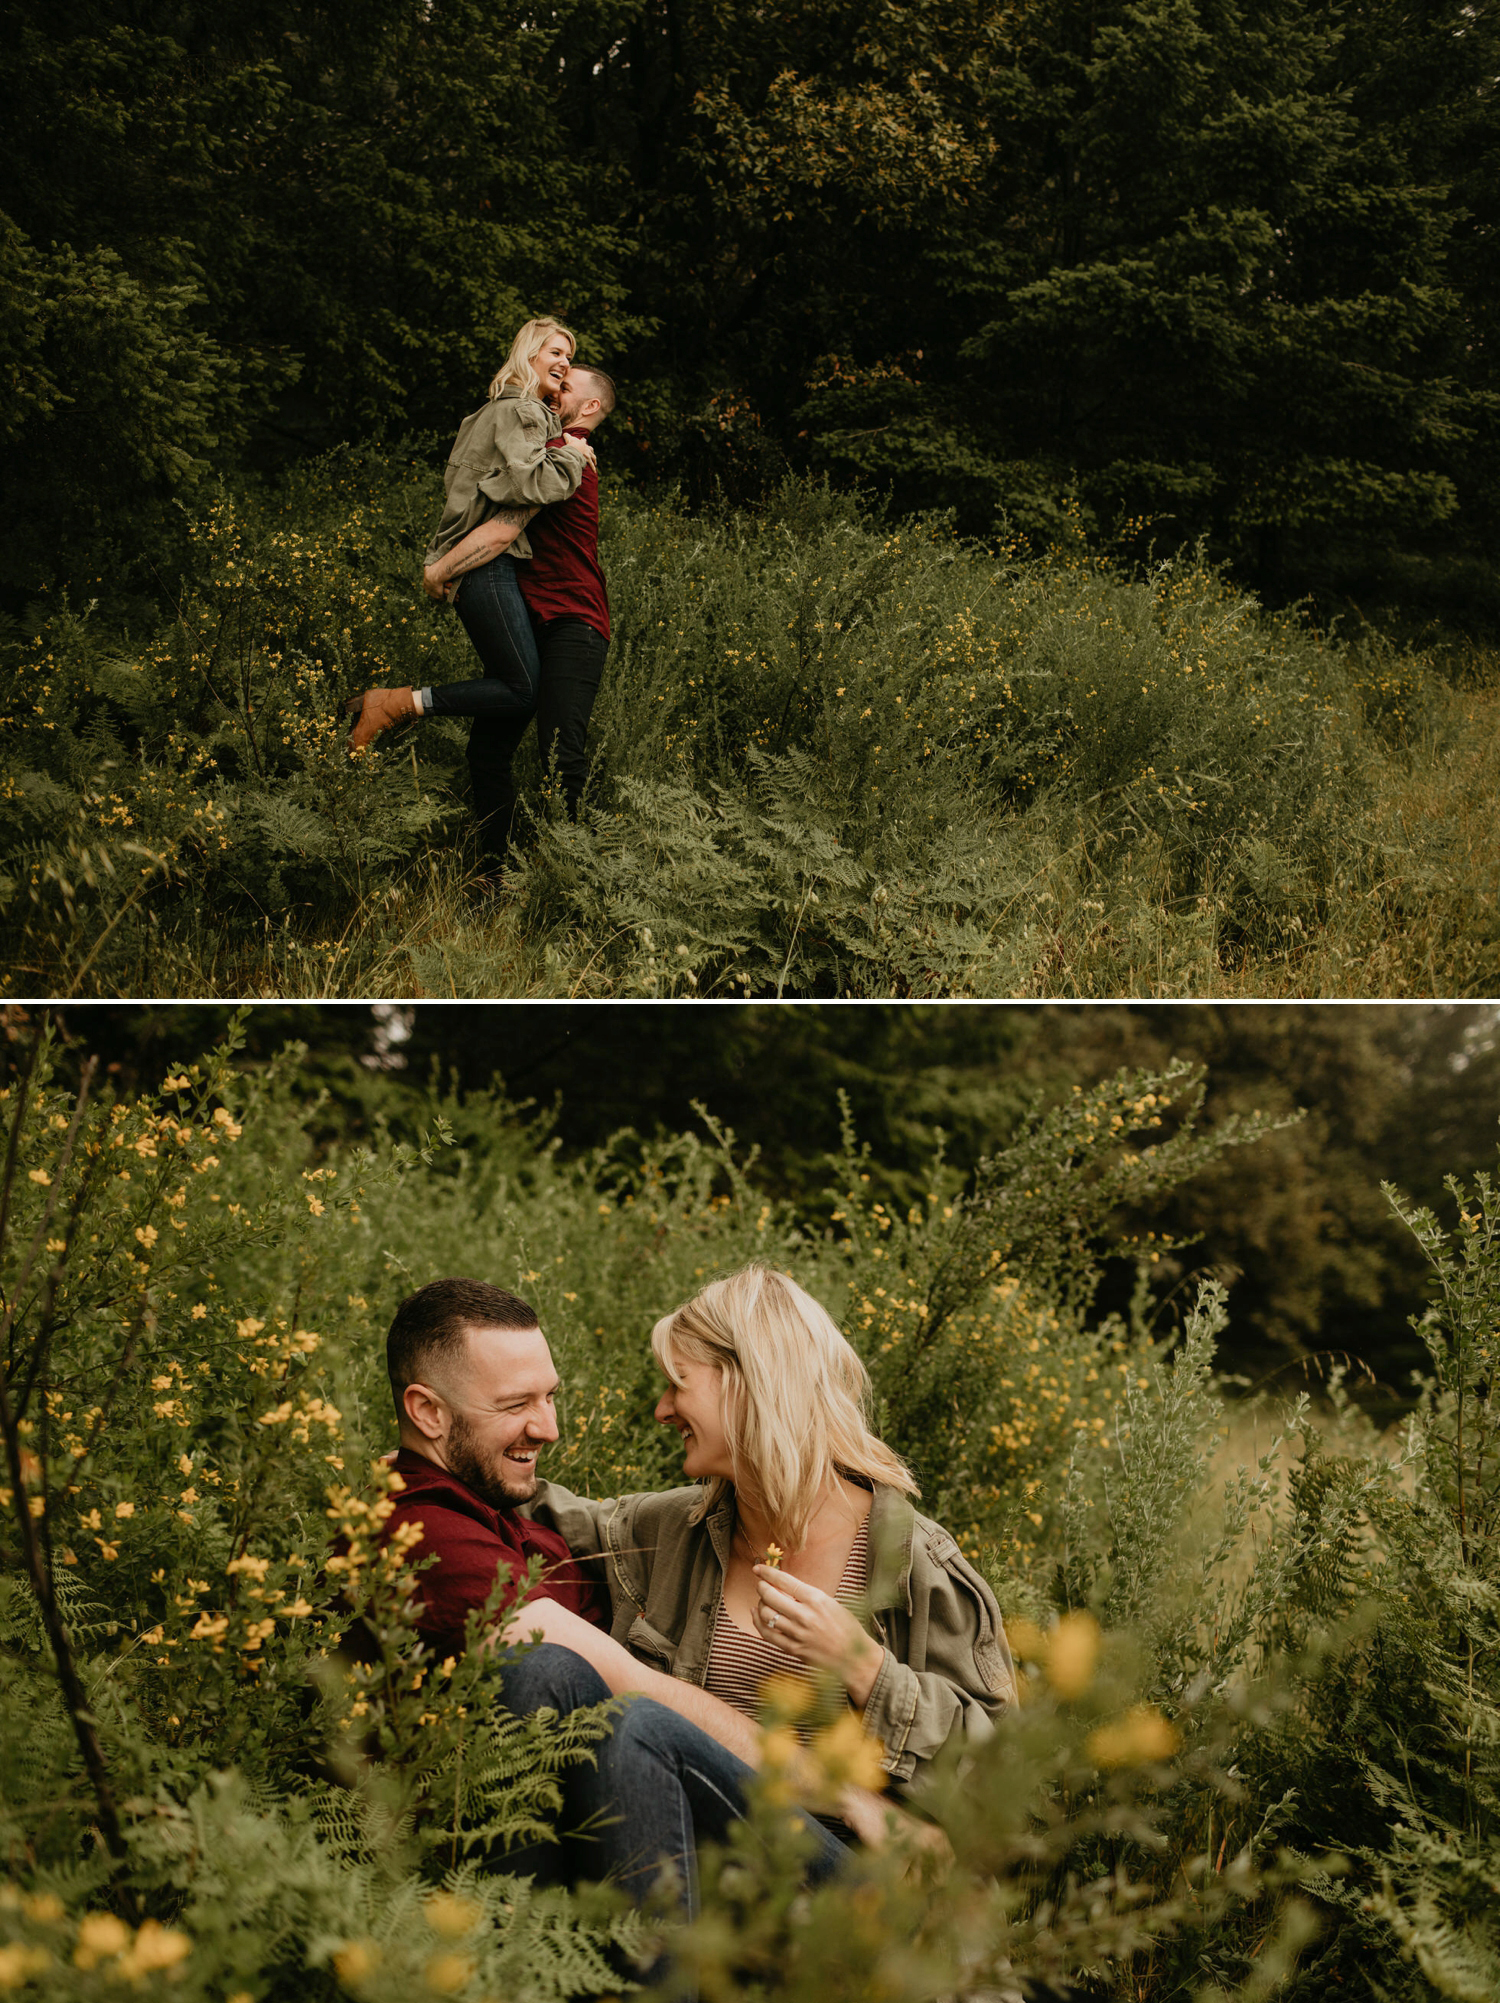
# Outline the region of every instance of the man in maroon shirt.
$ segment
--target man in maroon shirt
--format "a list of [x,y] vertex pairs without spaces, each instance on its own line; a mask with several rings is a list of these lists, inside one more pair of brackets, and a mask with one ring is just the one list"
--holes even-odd
[[[403,1524],[421,1526],[411,1557],[437,1559],[419,1574],[420,1634],[439,1658],[463,1651],[466,1618],[487,1601],[498,1574],[513,1582],[501,1608],[497,1643],[515,1645],[539,1630],[544,1644],[508,1657],[502,1689],[507,1707],[523,1714],[546,1706],[564,1712],[621,1695],[629,1700],[591,1762],[564,1770],[564,1843],[549,1852],[507,1853],[502,1867],[526,1875],[560,1868],[568,1879],[615,1877],[637,1898],[646,1895],[665,1860],[676,1863],[693,1905],[697,1843],[723,1840],[744,1809],[744,1783],[759,1757],[758,1736],[750,1721],[705,1691],[645,1667],[609,1636],[606,1592],[572,1556],[560,1535],[516,1513],[535,1491],[537,1454],[558,1436],[554,1404],[559,1381],[534,1311],[523,1300],[484,1282],[444,1278],[403,1301],[390,1330],[386,1353],[401,1436],[394,1466],[405,1484],[382,1531],[387,1539]],[[846,1853],[809,1817],[816,1848],[811,1877],[826,1877]],[[547,1567],[533,1597],[519,1607],[517,1587],[538,1555]]]
[[[545,772],[556,771],[570,819],[576,819],[587,775],[587,732],[611,637],[607,584],[598,560],[599,490],[597,466],[591,457],[578,488],[569,499],[539,510],[498,510],[423,574],[428,592],[447,596],[473,572],[495,561],[516,561],[522,596],[531,625],[537,666],[534,703],[519,709],[507,685],[492,681],[442,685],[414,692],[419,713],[467,715],[472,718],[467,754],[482,860],[494,883],[507,857],[517,801],[512,762],[534,714],[538,751]],[[588,442],[616,405],[613,381],[603,371],[573,364],[555,401],[565,435]],[[524,562],[501,554],[524,525],[532,555]],[[518,655],[526,651],[521,638],[510,636]]]
[[[574,363],[558,391],[549,395],[566,436],[589,447],[582,482],[569,499],[544,508],[503,506],[423,571],[424,588],[433,598],[452,600],[486,671],[483,678],[420,688],[375,688],[349,706],[356,719],[350,749],[361,747],[394,723],[429,714],[470,718],[467,753],[482,864],[490,891],[499,890],[518,801],[512,769],[514,756],[534,716],[543,771],[557,771],[569,819],[576,819],[587,775],[587,732],[611,637],[606,582],[598,560],[599,489],[590,436],[615,407],[615,388],[607,373]],[[529,558],[519,559],[507,553],[528,523]],[[497,574],[496,565],[514,566],[517,587]]]

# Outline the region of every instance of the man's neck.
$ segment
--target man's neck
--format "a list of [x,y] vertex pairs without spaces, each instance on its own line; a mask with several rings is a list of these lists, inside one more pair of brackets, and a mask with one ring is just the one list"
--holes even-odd
[[400,1449],[419,1456],[434,1465],[447,1471],[447,1464],[437,1443],[427,1440],[424,1436],[411,1434],[401,1429],[398,1436]]

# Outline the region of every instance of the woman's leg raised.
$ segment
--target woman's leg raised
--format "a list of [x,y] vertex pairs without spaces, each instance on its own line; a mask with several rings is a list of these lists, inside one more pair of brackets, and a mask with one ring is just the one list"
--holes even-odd
[[353,724],[348,742],[350,751],[360,750],[390,725],[426,714],[466,715],[472,718],[518,718],[523,727],[535,711],[541,669],[537,643],[516,575],[516,560],[503,554],[461,579],[454,604],[484,670],[484,678],[432,688],[373,688],[346,705]]
[[484,670],[483,679],[432,687],[422,692],[423,713],[477,717],[520,717],[527,720],[534,713],[541,670],[537,642],[519,584],[516,559],[504,554],[462,578],[454,606]]

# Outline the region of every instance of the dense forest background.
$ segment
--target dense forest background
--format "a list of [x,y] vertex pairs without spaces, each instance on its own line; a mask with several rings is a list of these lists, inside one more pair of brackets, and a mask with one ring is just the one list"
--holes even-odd
[[41,587],[113,607],[172,597],[185,498],[221,476],[270,471],[333,442],[423,438],[434,459],[527,313],[558,310],[623,387],[609,461],[630,479],[750,505],[790,468],[887,494],[898,511],[949,510],[965,535],[1044,544],[1070,523],[1133,554],[1200,538],[1260,595],[1472,636],[1495,628],[1497,203],[1500,18],[1485,0],[1316,6],[1309,0],[1035,0],[899,6],[865,0],[729,7],[714,0],[564,0],[543,10],[497,10],[474,1],[128,0],[68,8],[11,0],[0,11],[0,335],[4,605],[18,615]]
[[[1009,1141],[1032,1103],[1055,1104],[1125,1066],[1159,1068],[1176,1056],[1205,1067],[1207,1120],[1259,1113],[1287,1124],[1200,1171],[1140,1220],[1180,1242],[1158,1252],[1151,1279],[1166,1300],[1164,1333],[1205,1273],[1230,1281],[1234,1311],[1221,1353],[1222,1367],[1280,1395],[1317,1387],[1331,1366],[1346,1365],[1352,1391],[1383,1422],[1411,1399],[1411,1371],[1427,1361],[1408,1319],[1427,1303],[1427,1267],[1379,1189],[1388,1180],[1416,1202],[1444,1206],[1443,1176],[1494,1168],[1500,1116],[1500,1016],[1487,1007],[961,1007],[921,1006],[680,1008],[518,1004],[496,1007],[257,1006],[246,1018],[246,1061],[263,1066],[291,1039],[309,1046],[302,1072],[328,1095],[315,1126],[330,1147],[370,1143],[380,1130],[414,1142],[430,1120],[435,1087],[461,1142],[485,1153],[500,1094],[532,1128],[534,1146],[576,1160],[611,1143],[611,1159],[631,1158],[630,1128],[642,1144],[702,1125],[697,1106],[736,1135],[736,1152],[759,1151],[749,1173],[766,1193],[814,1221],[836,1209],[829,1158],[840,1150],[840,1093],[887,1202],[906,1206],[926,1189],[934,1128],[944,1130],[949,1161],[965,1171]],[[79,1049],[98,1051],[118,1089],[134,1093],[209,1047],[230,1019],[227,1008],[93,1005],[61,1014]],[[1124,1262],[1106,1275],[1101,1301],[1124,1308],[1135,1276]]]

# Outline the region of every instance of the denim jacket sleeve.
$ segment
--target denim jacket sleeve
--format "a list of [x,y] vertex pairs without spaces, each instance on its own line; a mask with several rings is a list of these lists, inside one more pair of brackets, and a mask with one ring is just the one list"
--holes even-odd
[[912,1553],[905,1597],[875,1612],[873,1624],[885,1653],[863,1713],[867,1729],[885,1745],[884,1766],[896,1781],[907,1782],[949,1745],[979,1742],[992,1734],[994,1721],[1014,1700],[1014,1672],[997,1604],[986,1582],[961,1554],[955,1540],[933,1521],[916,1516],[912,1525]]
[[487,468],[476,480],[477,490],[486,500],[500,507],[543,506],[569,498],[578,488],[587,465],[586,457],[571,439],[553,436],[553,417],[540,402],[530,399],[503,397],[492,403],[490,435],[486,443]]
[[642,1506],[660,1499],[648,1491],[601,1499],[584,1497],[546,1480],[539,1482],[534,1498],[524,1506],[524,1513],[558,1530],[577,1559],[600,1559],[600,1573],[608,1589],[615,1612],[616,1638],[623,1638],[630,1621],[643,1610],[650,1583],[650,1556],[637,1547],[637,1528]]

